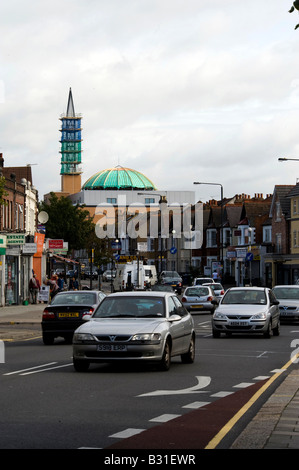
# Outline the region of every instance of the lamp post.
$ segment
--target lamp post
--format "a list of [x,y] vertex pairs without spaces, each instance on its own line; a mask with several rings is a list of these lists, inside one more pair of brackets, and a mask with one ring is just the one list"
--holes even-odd
[[295,158],[290,158],[280,157],[279,156],[278,161],[289,161],[287,160],[295,161],[299,161],[299,159]]
[[193,184],[198,185],[213,185],[220,186],[221,190],[221,207],[220,222],[221,226],[220,231],[221,229],[221,242],[220,246],[221,252],[220,250],[221,256],[221,257],[220,261],[223,268],[223,188],[222,184],[218,183],[204,182],[193,182]]

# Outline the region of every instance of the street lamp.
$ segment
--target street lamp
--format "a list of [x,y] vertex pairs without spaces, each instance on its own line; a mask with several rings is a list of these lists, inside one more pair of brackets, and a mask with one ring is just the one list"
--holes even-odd
[[289,161],[287,160],[295,161],[299,161],[299,159],[295,158],[289,158],[282,157],[278,158],[278,161]]
[[220,244],[221,252],[221,259],[220,261],[223,268],[223,188],[222,184],[218,183],[202,182],[193,182],[193,184],[198,185],[213,185],[220,186],[221,190],[221,213],[220,217],[221,217],[220,221],[221,225],[221,246]]

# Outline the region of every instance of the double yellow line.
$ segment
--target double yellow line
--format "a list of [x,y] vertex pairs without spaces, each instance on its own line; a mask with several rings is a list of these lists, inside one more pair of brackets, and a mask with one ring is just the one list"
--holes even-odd
[[226,425],[222,427],[222,428],[207,445],[204,449],[215,449],[217,446],[239,420],[250,408],[257,400],[281,374],[290,367],[293,363],[295,359],[299,358],[299,352],[294,357],[283,366],[280,371],[275,374],[260,388],[242,408],[228,421]]

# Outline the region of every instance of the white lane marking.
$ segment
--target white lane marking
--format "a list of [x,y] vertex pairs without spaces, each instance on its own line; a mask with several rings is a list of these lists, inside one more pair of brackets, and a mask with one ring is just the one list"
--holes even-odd
[[109,437],[120,438],[127,438],[140,433],[144,431],[145,429],[128,428],[123,431],[119,432],[109,436]]
[[52,365],[57,364],[57,362],[50,362],[52,363],[44,364],[40,365],[29,368],[24,369],[8,373],[2,375],[9,375],[18,374],[26,371],[35,369],[43,367],[46,367]]
[[35,373],[43,372],[55,369],[66,367],[72,366],[74,364],[72,363],[68,363],[70,364],[66,364],[58,366],[48,368],[44,369],[37,370],[23,373],[19,375],[25,376],[24,375],[36,374]]
[[163,414],[155,418],[150,419],[149,421],[152,422],[157,422],[164,423],[181,416],[182,415],[174,414]]
[[207,393],[199,390],[206,387],[210,384],[211,380],[211,377],[200,376],[196,376],[196,378],[198,382],[198,384],[192,387],[187,388],[178,390],[156,390],[156,391],[138,395],[138,397],[152,396],[171,395],[191,394],[194,393]]
[[218,392],[214,394],[211,395],[211,397],[218,397],[220,398],[225,397],[231,394],[235,393],[236,392],[221,391],[219,392]]
[[238,384],[233,386],[233,388],[246,388],[254,384],[252,383],[243,382],[243,383]]
[[182,406],[184,407],[181,408],[195,409],[199,409],[197,408],[203,407],[210,404],[212,402],[201,402],[197,401],[192,403]]

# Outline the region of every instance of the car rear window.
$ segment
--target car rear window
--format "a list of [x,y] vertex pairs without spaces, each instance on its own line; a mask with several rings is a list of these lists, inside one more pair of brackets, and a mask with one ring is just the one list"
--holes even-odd
[[92,305],[96,303],[96,297],[94,293],[88,293],[84,292],[84,293],[77,292],[71,293],[72,292],[69,293],[60,295],[60,294],[56,295],[53,299],[51,303],[51,305],[64,305],[83,304]]
[[186,294],[188,296],[204,296],[209,295],[209,289],[205,287],[194,287],[196,288],[191,288],[187,289]]

